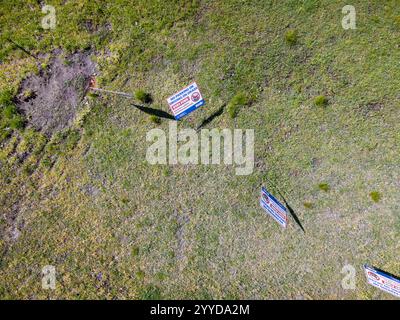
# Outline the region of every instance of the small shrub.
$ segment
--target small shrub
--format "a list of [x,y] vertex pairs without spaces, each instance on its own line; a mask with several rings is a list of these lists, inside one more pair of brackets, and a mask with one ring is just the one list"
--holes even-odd
[[152,123],[159,124],[161,123],[161,118],[154,115],[151,115],[150,118],[150,120]]
[[285,39],[288,44],[293,45],[297,43],[298,36],[297,35],[297,31],[295,30],[288,30],[285,35]]
[[152,99],[151,100],[151,95],[143,90],[140,89],[135,92],[135,98],[141,102],[144,103],[150,103]]
[[330,186],[326,183],[320,183],[318,187],[319,187],[319,189],[325,192],[328,192],[330,190]]
[[326,106],[328,102],[328,100],[325,96],[321,95],[319,96],[318,96],[314,98],[314,102],[316,106]]
[[380,201],[381,197],[380,193],[376,191],[372,191],[370,194],[371,199],[375,202],[376,202],[376,203]]
[[228,112],[231,118],[235,118],[237,115],[239,111],[240,107],[247,105],[249,103],[248,99],[245,94],[241,93],[239,93],[235,95],[228,104],[227,109]]

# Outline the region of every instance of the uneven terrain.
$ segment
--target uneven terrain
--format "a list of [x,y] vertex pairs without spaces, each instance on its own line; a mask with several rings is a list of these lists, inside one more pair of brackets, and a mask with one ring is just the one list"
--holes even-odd
[[[0,5],[0,145],[0,298],[125,299],[181,298],[194,299],[390,299],[394,297],[367,285],[362,267],[366,263],[400,276],[400,240],[400,4],[399,0],[377,1],[352,0],[357,13],[357,30],[343,30],[341,8],[349,2],[334,0],[241,1],[237,0],[200,1],[122,0],[109,2],[80,0],[52,1],[57,17],[56,29],[42,29],[42,2],[3,0]],[[170,119],[156,117],[169,112],[166,98],[192,81],[197,81],[207,104],[178,122],[178,129],[195,128],[205,122],[204,128],[255,129],[255,165],[252,175],[237,176],[232,165],[151,165],[146,160],[146,133],[155,127],[168,131]],[[283,229],[260,209],[258,201],[262,184],[281,200],[278,188],[303,225],[305,233],[291,217],[287,229]],[[141,90],[151,95],[151,103],[109,94],[88,92],[89,77],[95,73],[98,87],[131,93]],[[52,264],[56,269],[56,290],[42,288],[42,267]],[[346,291],[341,284],[347,273],[340,273],[347,264],[356,269],[356,288]],[[150,116],[146,111],[159,110],[156,116]]]

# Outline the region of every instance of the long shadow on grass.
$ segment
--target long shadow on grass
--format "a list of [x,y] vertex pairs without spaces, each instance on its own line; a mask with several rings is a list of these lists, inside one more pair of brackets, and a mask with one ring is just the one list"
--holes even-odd
[[148,114],[156,116],[162,118],[168,119],[175,120],[175,117],[172,115],[164,111],[157,109],[146,107],[140,105],[132,104],[135,107],[141,111],[142,111]]
[[196,128],[196,131],[200,130],[202,128],[209,123],[214,119],[222,114],[224,110],[225,106],[226,105],[222,105],[217,111],[212,114],[207,118],[203,120],[201,124]]
[[291,215],[295,221],[297,223],[304,233],[305,233],[305,231],[298,217],[292,208],[287,202],[284,196],[278,191],[283,200]]
[[396,279],[396,280],[400,280],[400,277],[398,276],[383,270],[379,268],[377,268],[374,266],[372,266],[372,268],[389,276]]

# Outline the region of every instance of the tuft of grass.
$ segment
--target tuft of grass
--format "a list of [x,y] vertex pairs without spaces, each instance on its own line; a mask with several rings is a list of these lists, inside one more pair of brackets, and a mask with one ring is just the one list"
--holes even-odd
[[234,96],[228,104],[227,109],[228,112],[231,118],[235,118],[237,115],[239,111],[240,107],[245,106],[249,103],[249,101],[247,97],[244,93],[240,92]]
[[135,98],[141,102],[144,103],[150,103],[152,101],[151,96],[150,94],[145,92],[144,90],[140,89],[135,92]]
[[139,248],[140,247],[136,247],[136,246],[132,248],[131,253],[133,257],[137,257],[138,256],[140,251]]
[[317,106],[326,106],[328,104],[328,100],[324,95],[320,95],[314,98],[314,104]]
[[136,272],[136,278],[141,281],[144,280],[145,276],[145,272],[141,270],[140,270]]
[[157,125],[161,123],[161,118],[157,116],[153,115],[151,115],[149,119],[150,119],[151,122],[157,124]]
[[297,43],[298,39],[298,35],[297,30],[290,29],[292,30],[288,30],[285,34],[285,39],[288,44],[293,45]]
[[330,188],[329,184],[325,183],[320,183],[318,186],[320,190],[325,191],[323,192],[327,192],[331,189]]
[[303,204],[306,209],[312,209],[314,205],[312,204],[314,203],[308,202],[304,202]]
[[381,197],[381,194],[380,193],[376,191],[372,191],[370,194],[371,199],[375,202],[376,202],[376,203],[380,201]]

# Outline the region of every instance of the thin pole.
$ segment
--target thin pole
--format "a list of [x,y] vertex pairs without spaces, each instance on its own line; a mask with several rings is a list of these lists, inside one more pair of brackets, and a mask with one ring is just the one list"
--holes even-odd
[[127,93],[116,91],[109,90],[97,88],[90,88],[90,89],[95,91],[111,93],[123,96],[129,98],[133,98],[133,95]]

